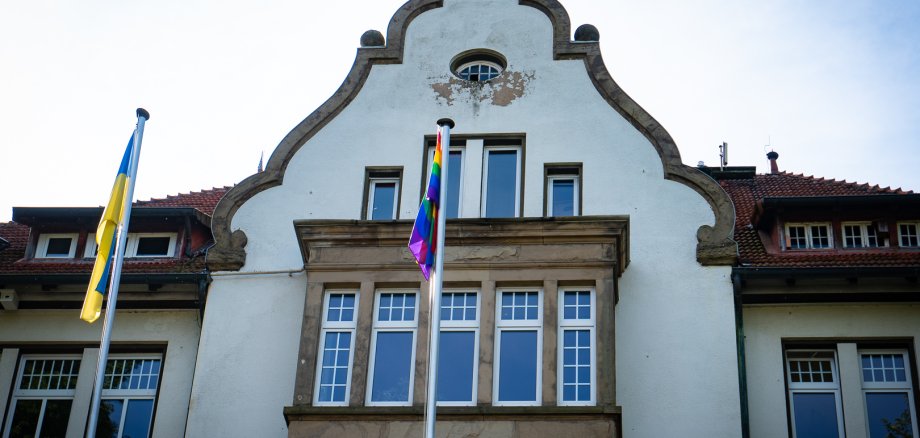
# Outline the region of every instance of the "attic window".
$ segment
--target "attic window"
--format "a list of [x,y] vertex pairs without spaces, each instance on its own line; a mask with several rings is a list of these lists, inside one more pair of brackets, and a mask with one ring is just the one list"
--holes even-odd
[[39,238],[36,255],[37,258],[73,258],[75,254],[77,234],[42,234]]
[[499,76],[506,67],[507,63],[502,55],[496,52],[483,49],[465,52],[455,57],[451,64],[451,70],[461,79],[473,82],[485,82]]

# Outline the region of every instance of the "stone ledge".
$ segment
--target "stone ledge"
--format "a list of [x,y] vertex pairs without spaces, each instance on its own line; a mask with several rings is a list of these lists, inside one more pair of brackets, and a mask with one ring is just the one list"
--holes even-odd
[[[503,407],[487,405],[464,407],[448,406],[438,407],[438,418],[446,420],[504,420],[523,417],[533,419],[537,418],[546,420],[594,418],[601,417],[615,417],[621,415],[621,407],[612,405],[598,406],[513,406]],[[285,407],[283,412],[287,422],[296,421],[328,421],[332,420],[369,421],[420,420],[424,413],[424,406],[389,407],[353,406],[324,407],[322,406],[297,405]]]

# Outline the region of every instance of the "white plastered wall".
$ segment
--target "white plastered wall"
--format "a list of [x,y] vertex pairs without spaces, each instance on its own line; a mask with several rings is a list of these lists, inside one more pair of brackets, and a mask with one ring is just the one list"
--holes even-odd
[[[153,429],[153,438],[169,438],[183,436],[186,420],[199,339],[199,319],[197,310],[178,311],[118,311],[115,321],[117,329],[112,332],[112,348],[116,350],[120,346],[136,347],[143,344],[167,345],[163,361],[162,380],[158,391]],[[15,346],[3,350],[3,362],[11,361],[15,364],[15,360],[5,356],[9,353],[20,353],[48,346],[58,347],[68,345],[86,348],[81,366],[71,419],[68,429],[68,436],[82,436],[85,426],[85,416],[89,410],[99,342],[101,338],[102,320],[92,325],[78,319],[78,310],[24,310],[0,312],[0,343]],[[0,372],[0,384],[10,389],[14,377],[10,368],[9,373]],[[81,417],[77,410],[83,411]]]
[[[759,438],[788,438],[788,432],[784,370],[783,339],[826,339],[832,342],[839,340],[879,338],[913,338],[915,352],[920,346],[920,304],[840,304],[833,305],[774,306],[754,306],[745,308],[743,314],[744,319],[746,366],[751,436]],[[845,416],[862,414],[845,412]]]
[[[706,437],[735,437],[740,431],[731,291],[728,267],[700,267],[695,256],[697,227],[713,223],[714,216],[707,202],[689,187],[664,179],[661,160],[650,142],[602,98],[591,81],[581,60],[552,61],[552,27],[545,13],[512,0],[488,1],[446,0],[444,6],[421,14],[408,26],[403,64],[375,65],[356,98],[298,151],[288,164],[283,184],[254,195],[235,213],[231,228],[244,230],[248,238],[245,272],[303,268],[303,262],[291,223],[298,219],[358,219],[361,213],[365,166],[403,166],[400,219],[414,219],[420,195],[424,153],[423,136],[435,134],[435,120],[447,116],[457,122],[453,134],[523,133],[525,137],[523,203],[525,216],[543,215],[543,165],[548,162],[583,162],[583,215],[629,214],[631,264],[620,282],[621,299],[617,309],[617,402],[622,406],[625,437],[686,436],[691,429]],[[188,431],[205,431],[204,424],[213,424],[228,436],[247,436],[247,431],[259,431],[261,436],[284,436],[283,406],[291,405],[306,278],[273,276],[227,277],[211,284]],[[462,51],[489,48],[507,57],[508,71],[522,74],[522,93],[503,106],[493,104],[486,90],[454,88],[448,99],[434,89],[450,81],[450,60]],[[463,204],[477,207],[481,181],[467,164]],[[236,403],[232,409],[195,402],[198,398]],[[262,412],[242,421],[239,412]],[[246,330],[238,328],[241,320],[250,321]]]

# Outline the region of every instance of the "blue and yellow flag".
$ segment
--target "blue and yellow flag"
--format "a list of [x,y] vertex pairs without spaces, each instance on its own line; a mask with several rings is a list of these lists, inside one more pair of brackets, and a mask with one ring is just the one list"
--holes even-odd
[[134,135],[132,134],[120,165],[110,197],[99,223],[95,236],[97,247],[97,255],[80,317],[84,321],[91,323],[97,320],[101,314],[102,303],[105,295],[115,248],[115,239],[118,225],[122,222],[126,199],[126,193],[128,186],[128,173],[131,156],[134,145]]

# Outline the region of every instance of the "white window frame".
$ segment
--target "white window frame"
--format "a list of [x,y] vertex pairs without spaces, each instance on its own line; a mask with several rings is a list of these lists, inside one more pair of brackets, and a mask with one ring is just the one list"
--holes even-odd
[[[787,392],[787,397],[789,405],[789,416],[791,424],[792,438],[808,438],[806,437],[796,437],[794,394],[799,393],[833,393],[835,401],[838,437],[845,438],[844,415],[842,403],[841,386],[837,351],[830,349],[786,349],[784,353],[784,365],[786,374]],[[834,382],[792,382],[792,374],[789,353],[831,353],[831,371]],[[794,358],[795,361],[809,361],[828,360],[825,358],[810,360],[803,358]]]
[[[128,239],[125,257],[138,258],[155,258],[174,257],[177,237],[177,233],[162,232],[157,233],[131,233],[128,235]],[[169,241],[167,254],[163,255],[137,255],[138,247],[141,239],[146,238],[161,238],[163,237],[168,237]]]
[[[458,196],[457,203],[458,207],[457,218],[463,218],[463,205],[464,193],[465,175],[467,166],[466,159],[466,146],[457,145],[459,146],[450,146],[447,159],[449,159],[449,153],[460,153],[461,171],[459,182]],[[434,152],[437,146],[430,146],[427,153],[428,157],[426,171],[425,186],[423,190],[427,189],[427,184],[430,179],[431,173],[431,165],[434,159]],[[451,167],[448,170],[448,176],[452,175],[457,170]]]
[[[597,305],[595,289],[591,287],[563,287],[558,290],[557,310],[558,316],[557,343],[557,406],[596,406],[596,398],[597,376],[596,365],[597,361],[596,312]],[[590,399],[586,401],[564,401],[564,334],[565,330],[589,330],[590,348]],[[564,297],[566,292],[590,292],[590,314],[589,319],[564,319]]]
[[[350,289],[333,289],[325,292],[322,307],[321,330],[318,344],[317,361],[316,366],[313,402],[314,406],[348,406],[350,401],[351,384],[354,361],[355,337],[359,303],[359,291]],[[325,337],[328,332],[343,333],[351,333],[351,340],[349,347],[349,355],[345,389],[345,400],[341,402],[324,402],[319,400],[321,381],[325,351]],[[328,321],[328,315],[330,300],[332,294],[354,295],[355,303],[352,321]]]
[[522,193],[521,195],[522,172],[521,174],[523,148],[518,145],[498,145],[494,146],[483,146],[482,175],[481,204],[481,209],[480,214],[482,218],[488,218],[487,213],[488,171],[490,153],[496,151],[516,151],[516,170],[514,213],[513,218],[521,217],[521,212],[520,208]]
[[[74,258],[79,235],[76,233],[51,233],[49,234],[43,233],[39,235],[35,258],[50,258],[55,259]],[[47,253],[50,240],[56,238],[69,238],[71,241],[69,250],[67,255],[49,255]]]
[[119,423],[118,437],[122,437],[124,430],[128,404],[129,400],[153,400],[153,407],[150,418],[151,422],[148,426],[148,431],[152,431],[154,415],[156,411],[157,395],[159,389],[162,382],[163,364],[163,355],[158,353],[150,353],[148,354],[113,354],[109,356],[108,361],[116,360],[135,359],[135,360],[158,359],[160,363],[156,389],[103,389],[101,396],[102,400],[119,400],[123,401],[123,406]]
[[[842,222],[841,224],[842,244],[844,248],[853,249],[879,248],[885,246],[878,234],[878,230],[873,230],[875,234],[869,232],[869,227],[874,227],[873,222]],[[848,245],[847,240],[850,237],[847,232],[847,227],[857,227],[860,235],[851,237],[858,237],[862,243],[860,246]],[[874,237],[876,245],[869,245],[869,237]]]
[[[787,250],[803,250],[807,249],[826,250],[834,248],[834,239],[833,228],[829,222],[791,222],[784,225],[785,232],[784,237],[785,237],[784,248]],[[805,231],[806,244],[805,248],[791,247],[790,230],[791,227],[804,227]],[[812,234],[812,227],[823,227],[827,230],[828,246],[826,247],[816,247],[813,245],[814,237]]]
[[[36,355],[28,354],[20,357],[9,406],[7,410],[6,422],[3,432],[3,437],[5,438],[9,436],[17,401],[22,400],[42,400],[42,407],[37,421],[38,427],[36,436],[40,436],[40,432],[43,421],[48,400],[75,400],[76,389],[34,390],[20,388],[26,361],[31,360],[76,360],[81,363],[82,356],[72,354],[56,355]],[[84,364],[80,363],[77,369],[77,374],[79,374],[79,367]]]
[[[366,393],[366,406],[411,406],[414,398],[414,385],[416,354],[418,335],[418,319],[420,300],[419,290],[395,289],[378,289],[375,293],[373,316],[373,321]],[[408,400],[393,402],[376,402],[372,401],[373,388],[376,357],[377,337],[380,332],[408,332],[412,332],[412,341],[408,389]],[[378,321],[381,296],[386,293],[415,294],[415,299],[413,321]]]
[[[920,247],[920,222],[901,221],[897,223],[898,231],[898,241],[899,247],[908,248],[916,248]],[[904,238],[909,236],[914,238],[918,240],[918,245],[904,245]],[[902,225],[912,227],[914,232],[913,234],[904,235],[901,230]]]
[[[475,406],[477,402],[478,392],[479,338],[481,314],[481,295],[478,290],[457,288],[443,289],[443,294],[458,293],[473,293],[476,297],[476,301],[475,320],[449,320],[441,319],[440,332],[456,331],[461,332],[473,332],[474,339],[473,354],[473,376],[472,383],[471,400],[467,401],[438,401],[436,406]],[[442,295],[442,308],[444,303]]]
[[[176,243],[178,237],[177,233],[165,232],[159,232],[155,233],[128,233],[125,252],[125,258],[170,258],[175,257]],[[167,255],[140,256],[136,255],[140,238],[147,238],[150,237],[170,237]],[[97,255],[97,244],[95,238],[95,233],[88,233],[83,258],[95,258]]]
[[581,186],[580,185],[580,176],[575,173],[570,174],[564,174],[547,176],[547,216],[552,217],[558,216],[554,210],[553,185],[556,181],[563,180],[569,180],[573,181],[573,216],[580,216],[580,206],[579,202]]
[[389,220],[395,220],[398,216],[398,200],[401,188],[400,183],[400,178],[396,177],[368,177],[368,198],[366,208],[366,220],[388,220],[386,219],[373,219],[373,208],[376,195],[375,188],[377,184],[384,183],[390,183],[394,184],[394,189],[392,203],[392,214]]
[[[494,357],[493,384],[493,406],[542,406],[543,337],[543,288],[527,288],[496,288],[495,313]],[[501,362],[501,334],[506,331],[536,331],[537,345],[536,382],[535,401],[500,401],[499,397]],[[536,320],[502,320],[501,315],[501,301],[503,293],[512,293],[515,292],[536,292],[538,304]]]
[[[920,436],[918,429],[916,410],[911,372],[911,364],[907,351],[902,349],[859,349],[857,353],[860,363],[860,380],[862,387],[862,394],[864,405],[864,410],[863,414],[868,428],[869,423],[868,412],[868,404],[867,395],[870,393],[906,393],[908,397],[909,409],[911,416],[911,420],[913,436]],[[890,354],[902,356],[905,369],[906,382],[866,382],[863,377],[862,358],[862,354]]]

